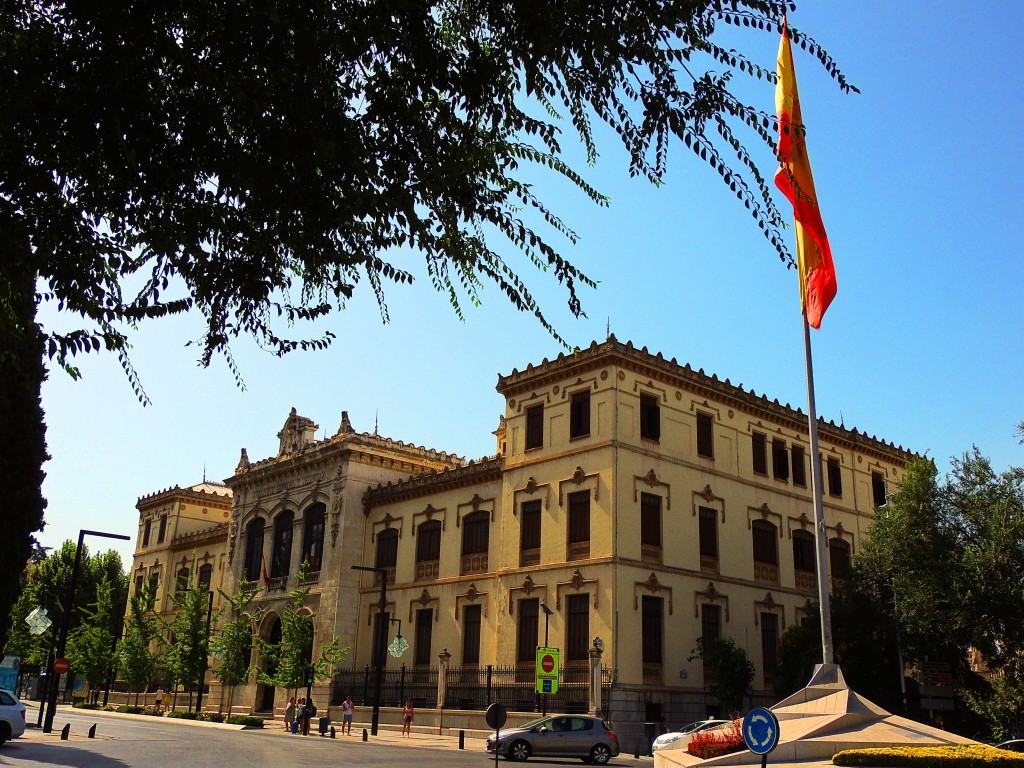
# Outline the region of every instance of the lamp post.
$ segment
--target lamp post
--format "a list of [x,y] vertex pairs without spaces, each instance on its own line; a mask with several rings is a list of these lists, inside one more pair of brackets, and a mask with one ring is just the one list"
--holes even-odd
[[[67,634],[69,630],[84,540],[84,536],[88,535],[128,541],[130,537],[124,535],[81,529],[79,535],[74,563],[65,598],[65,602],[57,645],[56,653],[57,657],[63,659],[66,651]],[[48,688],[47,703],[47,710],[43,727],[43,733],[51,733],[55,711],[57,692],[57,680],[51,680]],[[52,663],[49,672],[53,674]]]
[[[548,648],[549,632],[549,618],[554,612],[544,601],[540,601],[540,606],[545,616],[545,636],[544,647]],[[548,700],[548,694],[543,694],[542,715],[546,717],[546,712]]]
[[386,609],[386,595],[388,572],[388,568],[353,565],[352,570],[372,572],[380,575],[380,586],[379,609],[374,641],[374,700],[371,725],[371,734],[376,736],[378,732],[382,681],[385,658],[386,637],[388,622],[384,620]]

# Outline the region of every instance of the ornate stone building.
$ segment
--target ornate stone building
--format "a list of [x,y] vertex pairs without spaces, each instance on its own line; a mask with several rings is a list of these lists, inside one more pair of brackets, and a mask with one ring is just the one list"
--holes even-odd
[[[606,705],[620,733],[665,716],[673,723],[697,719],[717,710],[701,660],[690,660],[698,643],[727,635],[743,648],[756,667],[755,690],[767,699],[771,690],[779,635],[802,617],[816,589],[807,419],[801,411],[615,338],[499,378],[497,390],[506,399],[495,458],[380,485],[363,496],[362,561],[390,571],[387,613],[404,621],[412,652],[387,664],[427,669],[447,652],[453,667],[518,666],[531,681],[536,646],[545,642],[561,650],[563,666],[586,665],[598,644],[613,680]],[[822,422],[819,428],[825,511],[832,573],[845,571],[889,484],[899,482],[912,453],[857,430]],[[358,607],[357,665],[369,664],[379,593],[370,574],[363,574]]]

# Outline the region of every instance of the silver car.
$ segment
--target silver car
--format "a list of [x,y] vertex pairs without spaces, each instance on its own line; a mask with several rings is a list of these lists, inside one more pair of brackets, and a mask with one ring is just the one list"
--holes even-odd
[[589,763],[603,765],[620,753],[618,737],[601,718],[579,715],[557,715],[536,719],[518,727],[501,731],[496,742],[493,736],[487,739],[486,750],[490,753],[496,752],[511,761],[525,760],[531,756],[544,757],[578,757]]
[[652,752],[656,752],[671,745],[675,749],[683,749],[687,748],[694,735],[698,732],[729,725],[731,720],[708,719],[689,724],[678,731],[662,734],[655,739],[652,746]]
[[25,707],[12,692],[0,688],[0,744],[12,738],[20,737],[24,732],[26,726]]

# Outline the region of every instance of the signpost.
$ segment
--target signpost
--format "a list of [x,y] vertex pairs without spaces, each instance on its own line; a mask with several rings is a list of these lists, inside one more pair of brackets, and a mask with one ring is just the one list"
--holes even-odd
[[558,690],[559,666],[559,648],[538,647],[536,659],[536,693],[548,695],[556,694]]
[[775,749],[779,741],[779,722],[774,713],[765,708],[753,708],[744,718],[742,725],[742,732],[745,744],[751,752],[762,756],[761,767],[766,768],[768,753]]
[[502,704],[496,702],[489,705],[485,713],[485,720],[488,725],[495,729],[494,745],[495,749],[495,765],[497,768],[498,760],[500,730],[505,724],[507,720],[507,712],[505,708]]
[[70,662],[64,657],[56,659],[53,663],[53,672],[58,675],[66,674],[70,669]]

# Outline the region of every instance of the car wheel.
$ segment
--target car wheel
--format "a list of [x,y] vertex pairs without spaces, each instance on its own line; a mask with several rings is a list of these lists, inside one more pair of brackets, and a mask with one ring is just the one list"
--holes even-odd
[[528,759],[531,752],[529,744],[523,740],[517,740],[509,746],[506,756],[508,760],[515,761],[524,761]]
[[597,744],[592,749],[590,755],[591,762],[597,765],[603,765],[607,764],[611,757],[611,751],[605,744]]
[[0,745],[6,742],[11,736],[11,729],[10,725],[6,722],[0,720]]

